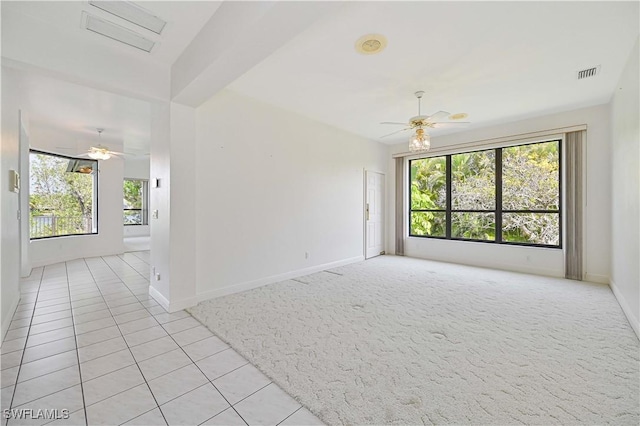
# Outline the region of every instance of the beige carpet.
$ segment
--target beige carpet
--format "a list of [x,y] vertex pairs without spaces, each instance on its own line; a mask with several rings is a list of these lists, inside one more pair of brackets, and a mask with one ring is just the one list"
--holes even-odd
[[617,424],[638,425],[640,400],[639,343],[608,286],[452,265],[402,257],[386,256],[204,302],[190,312],[231,345],[298,400],[328,424]]

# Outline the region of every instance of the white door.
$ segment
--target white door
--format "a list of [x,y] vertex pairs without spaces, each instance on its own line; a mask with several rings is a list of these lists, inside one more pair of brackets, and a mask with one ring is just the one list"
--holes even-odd
[[365,171],[365,258],[369,258],[384,254],[384,190],[385,178],[384,174],[369,171]]

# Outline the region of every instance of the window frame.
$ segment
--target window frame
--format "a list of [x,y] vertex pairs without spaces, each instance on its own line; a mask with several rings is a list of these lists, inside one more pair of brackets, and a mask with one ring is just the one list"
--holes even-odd
[[[479,147],[473,150],[448,153],[444,154],[436,153],[430,156],[415,157],[408,160],[407,174],[408,190],[407,226],[406,231],[408,237],[483,243],[518,246],[563,249],[563,158],[562,154],[563,141],[560,137],[547,140],[509,144],[493,147]],[[525,210],[503,209],[503,177],[502,150],[513,147],[534,145],[547,143],[556,143],[558,148],[558,210],[530,209]],[[494,150],[495,166],[495,210],[452,209],[452,156],[460,154],[468,154]],[[411,176],[412,162],[430,158],[444,157],[446,166],[446,209],[412,209],[411,186]],[[558,245],[520,242],[504,241],[502,237],[503,214],[520,213],[558,214],[559,240]],[[495,240],[487,240],[453,237],[451,233],[453,213],[494,213]],[[413,212],[432,212],[445,213],[445,236],[417,235],[411,234],[411,216]]]
[[[138,209],[127,209],[123,207],[123,211],[141,211],[142,223],[127,223],[123,223],[123,226],[148,226],[149,224],[149,179],[132,178],[128,178],[124,177],[123,180],[123,186],[125,181],[131,181],[142,182],[142,208]],[[124,216],[122,221],[124,222]]]
[[[93,178],[93,193],[92,202],[94,207],[92,217],[92,232],[88,233],[74,234],[65,234],[37,237],[31,237],[31,209],[29,209],[29,240],[34,241],[55,238],[63,238],[72,237],[91,236],[99,234],[99,161],[97,160],[78,157],[74,157],[56,153],[53,153],[37,149],[33,149],[29,148],[29,157],[32,153],[35,154],[46,155],[66,159],[72,161],[78,161],[76,160],[96,162],[95,163]],[[30,159],[29,162],[29,187],[31,180],[31,172]],[[31,196],[31,192],[29,189],[29,199]]]

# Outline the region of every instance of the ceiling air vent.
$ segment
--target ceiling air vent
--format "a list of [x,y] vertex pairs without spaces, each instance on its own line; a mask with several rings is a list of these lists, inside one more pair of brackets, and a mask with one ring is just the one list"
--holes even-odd
[[101,0],[99,1],[89,0],[90,5],[103,10],[127,21],[160,35],[166,24],[165,21],[129,1],[107,1]]
[[111,39],[147,52],[151,52],[151,51],[155,44],[156,43],[128,29],[107,21],[85,13],[85,28],[88,30]]
[[600,65],[578,71],[577,72],[577,79],[580,80],[596,76],[598,74],[599,74],[600,69]]

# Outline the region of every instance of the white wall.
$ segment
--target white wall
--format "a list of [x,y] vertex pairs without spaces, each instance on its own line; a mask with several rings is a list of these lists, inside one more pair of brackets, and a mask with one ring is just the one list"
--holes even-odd
[[[586,232],[584,252],[584,267],[587,280],[604,283],[608,282],[610,271],[610,190],[611,174],[608,166],[611,148],[608,104],[558,113],[550,115],[432,138],[432,147],[440,147],[554,129],[583,124],[587,124],[586,163],[586,203],[584,214]],[[457,263],[553,276],[564,276],[562,250],[555,249],[493,245],[482,243],[451,241],[410,237],[405,239],[405,255]],[[387,188],[389,196],[388,210],[393,212],[395,195],[394,181],[390,179]],[[388,241],[395,241],[394,215],[388,215]],[[403,144],[390,147],[390,154],[407,151],[407,146]],[[395,160],[389,160],[390,175],[395,176]],[[395,248],[391,243],[389,248],[392,253]]]
[[639,120],[640,114],[639,99],[640,95],[639,80],[639,57],[640,43],[636,42],[611,101],[612,171],[611,191],[612,195],[612,212],[611,287],[637,335],[640,336],[640,208],[639,204],[640,192],[640,139]]
[[196,201],[196,277],[198,298],[203,299],[257,286],[329,265],[363,259],[363,181],[364,169],[386,172],[388,150],[382,145],[231,92],[223,91],[197,109],[196,124],[197,152],[195,163]]
[[169,102],[153,102],[151,106],[151,146],[150,179],[158,179],[160,186],[150,189],[150,211],[158,210],[159,214],[157,220],[150,216],[150,255],[151,265],[160,276],[160,281],[156,280],[152,276],[150,286],[150,294],[167,309],[169,308],[170,288],[170,249],[171,245],[170,228],[170,174],[171,141],[170,134],[171,127],[170,120],[170,107]]
[[[9,326],[12,316],[19,301],[19,272],[20,268],[19,247],[19,222],[17,218],[17,213],[19,209],[19,194],[9,191],[9,170],[19,170],[19,111],[22,107],[19,92],[20,81],[15,71],[2,66],[2,96],[0,158],[0,233],[0,256],[1,260],[0,273],[0,305],[1,337],[3,338]],[[26,184],[23,177],[22,185]]]
[[[125,157],[124,162],[124,178],[149,180],[150,172],[150,161],[149,157],[139,158],[129,158]],[[127,226],[123,225],[123,232],[125,237],[150,236],[150,225],[131,225]]]
[[[123,240],[122,207],[123,190],[122,186],[124,165],[122,159],[113,158],[105,161],[99,161],[98,192],[98,235],[82,235],[36,240],[31,241],[30,246],[31,266],[36,267],[84,257],[111,255],[124,252]],[[38,141],[31,140],[32,147],[38,149]]]
[[171,272],[170,310],[172,311],[195,305],[198,301],[196,297],[196,242],[200,231],[196,223],[196,211],[198,202],[196,189],[200,184],[195,165],[197,161],[196,148],[195,108],[172,103],[170,107],[171,120],[171,203],[170,207],[171,225],[171,262],[170,266]]

